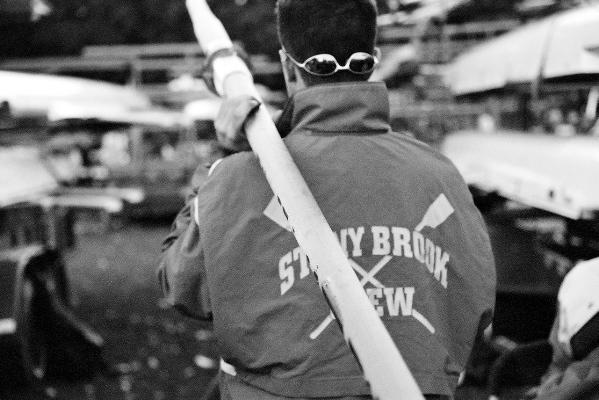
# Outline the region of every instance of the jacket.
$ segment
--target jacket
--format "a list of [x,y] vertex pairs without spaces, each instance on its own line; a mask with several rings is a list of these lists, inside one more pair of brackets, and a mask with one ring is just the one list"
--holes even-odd
[[[284,141],[338,239],[373,305],[381,317],[424,393],[452,396],[478,331],[489,324],[495,297],[495,269],[486,227],[461,176],[448,160],[427,145],[390,129],[388,96],[384,84],[367,82],[316,86],[295,94],[289,110],[291,131]],[[369,395],[370,390],[337,324],[329,322],[330,309],[310,271],[309,260],[297,244],[286,221],[285,213],[270,189],[254,153],[246,152],[227,157],[216,167],[185,213],[196,221],[169,237],[160,269],[161,281],[169,302],[189,315],[212,320],[221,355],[239,382],[276,395],[309,398]]]

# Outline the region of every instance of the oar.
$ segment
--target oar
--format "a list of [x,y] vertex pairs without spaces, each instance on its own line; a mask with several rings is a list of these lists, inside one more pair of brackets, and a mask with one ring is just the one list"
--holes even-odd
[[445,221],[454,213],[454,209],[444,194],[440,194],[437,198],[431,205],[427,210],[422,220],[415,229],[418,233],[426,227],[432,228],[436,228]]
[[[246,125],[248,141],[259,160],[269,184],[284,208],[298,243],[310,259],[310,264],[324,293],[341,324],[346,339],[364,370],[365,379],[370,383],[373,396],[378,399],[424,399],[406,364],[359,282],[337,240],[279,135],[272,120],[265,107],[261,107],[255,115]],[[250,74],[244,63],[236,55],[225,55],[215,59],[213,63],[215,86],[222,96],[250,95],[260,99]],[[203,49],[209,56],[219,50],[232,48],[232,44],[222,24],[212,13],[205,0],[187,0],[187,5],[197,37]]]

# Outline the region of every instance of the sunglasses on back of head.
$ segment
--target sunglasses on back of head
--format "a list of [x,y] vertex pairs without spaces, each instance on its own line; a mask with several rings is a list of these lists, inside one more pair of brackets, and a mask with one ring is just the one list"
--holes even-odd
[[334,56],[329,54],[319,54],[310,57],[301,63],[294,59],[284,48],[279,51],[297,66],[312,75],[319,76],[330,76],[339,71],[348,71],[354,74],[362,75],[372,72],[379,61],[377,56],[363,52],[356,52],[349,57],[344,65],[340,65]]

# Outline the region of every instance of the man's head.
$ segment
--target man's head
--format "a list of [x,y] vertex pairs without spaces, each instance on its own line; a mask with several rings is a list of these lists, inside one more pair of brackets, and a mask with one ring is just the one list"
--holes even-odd
[[[340,65],[344,65],[351,55],[358,52],[373,54],[376,34],[376,21],[377,11],[373,0],[279,0],[277,4],[278,26],[279,39],[283,48],[294,59],[301,63],[310,57],[319,54],[329,54],[335,57]],[[354,74],[348,71],[340,71],[330,76],[324,77],[319,77],[311,75],[287,61],[285,67],[292,75],[299,73],[304,84],[311,85],[334,82],[367,80],[370,74]]]

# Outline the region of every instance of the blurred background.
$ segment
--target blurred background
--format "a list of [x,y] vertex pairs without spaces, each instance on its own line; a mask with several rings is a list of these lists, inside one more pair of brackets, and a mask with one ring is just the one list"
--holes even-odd
[[[155,273],[161,242],[190,188],[190,176],[197,167],[207,166],[223,155],[215,142],[213,121],[220,102],[201,79],[205,57],[197,44],[183,0],[0,0],[0,286],[0,399],[197,399],[208,393],[218,365],[210,326],[174,314],[161,299]],[[556,297],[561,280],[577,261],[599,257],[599,190],[595,171],[599,170],[599,126],[596,119],[599,96],[599,2],[574,0],[379,0],[378,41],[383,59],[373,78],[385,81],[390,90],[392,127],[434,146],[451,158],[465,177],[489,227],[497,260],[499,285],[493,335],[476,349],[458,398],[486,398],[496,387],[493,365],[501,355],[529,342],[546,339],[555,315]],[[282,107],[286,99],[278,56],[273,0],[226,0],[209,2],[250,64],[261,93],[272,111]]]

